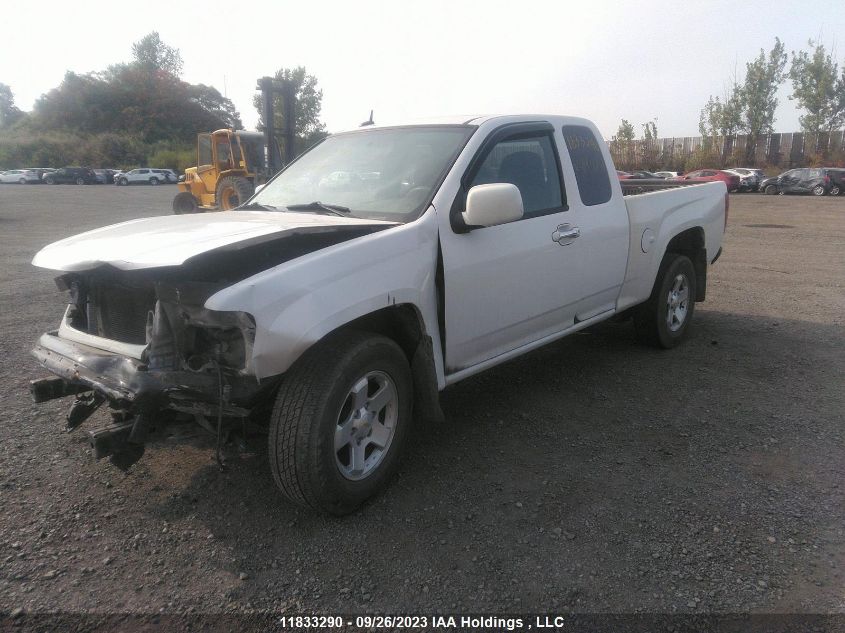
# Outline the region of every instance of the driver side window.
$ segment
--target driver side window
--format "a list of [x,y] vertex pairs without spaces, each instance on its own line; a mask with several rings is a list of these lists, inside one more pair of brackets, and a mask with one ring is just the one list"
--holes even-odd
[[525,137],[507,138],[497,143],[489,152],[479,167],[469,184],[470,188],[477,185],[495,183],[512,183],[519,189],[523,201],[524,217],[540,216],[564,206],[561,182],[551,138],[547,133]]

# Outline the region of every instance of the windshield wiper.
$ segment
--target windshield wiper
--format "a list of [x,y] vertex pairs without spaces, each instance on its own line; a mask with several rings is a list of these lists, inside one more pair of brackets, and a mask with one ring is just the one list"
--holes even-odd
[[351,213],[351,209],[345,206],[330,204],[325,204],[319,201],[315,201],[307,204],[301,204],[285,205],[288,210],[295,211],[323,211],[343,217]]
[[245,210],[276,210],[276,207],[255,202],[251,202],[251,203],[238,207],[238,209]]

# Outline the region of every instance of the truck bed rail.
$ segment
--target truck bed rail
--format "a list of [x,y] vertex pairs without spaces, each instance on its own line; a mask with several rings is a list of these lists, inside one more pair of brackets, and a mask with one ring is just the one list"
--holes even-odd
[[623,196],[636,195],[660,190],[676,188],[706,183],[711,181],[693,179],[680,181],[663,179],[621,179],[620,183],[623,192]]

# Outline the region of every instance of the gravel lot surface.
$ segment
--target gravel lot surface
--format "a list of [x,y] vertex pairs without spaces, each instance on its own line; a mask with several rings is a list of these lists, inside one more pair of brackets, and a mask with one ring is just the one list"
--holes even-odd
[[[253,438],[243,452],[227,446],[229,469],[218,472],[211,438],[159,442],[125,473],[106,461],[94,462],[81,432],[63,433],[68,399],[34,406],[28,394],[28,380],[44,375],[28,354],[39,333],[56,326],[66,301],[48,273],[28,264],[40,246],[77,232],[134,217],[168,213],[175,187],[16,186],[0,186],[0,378],[4,407],[0,435],[0,611],[230,612],[234,611],[357,612],[845,612],[845,450],[843,424],[845,405],[845,198],[733,196],[724,256],[711,271],[707,302],[698,305],[691,340],[674,351],[662,352],[638,346],[629,323],[601,325],[450,388],[441,396],[447,422],[419,429],[400,474],[386,492],[353,516],[334,520],[291,507],[277,494],[269,472],[264,438]],[[106,424],[107,415],[99,412],[82,429]]]

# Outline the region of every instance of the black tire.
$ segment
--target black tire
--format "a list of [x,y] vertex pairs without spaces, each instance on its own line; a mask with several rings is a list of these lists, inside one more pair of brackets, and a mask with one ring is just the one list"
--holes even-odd
[[21,178],[20,180],[19,178],[18,184],[25,185],[27,182],[25,178]]
[[118,186],[128,186],[129,183],[127,178],[119,178],[118,181]]
[[79,185],[84,185],[85,183],[85,182],[84,178],[78,177],[75,181],[76,184]]
[[[269,459],[275,482],[286,498],[300,505],[336,515],[348,514],[381,490],[396,471],[409,433],[412,416],[412,377],[406,357],[395,342],[382,336],[358,331],[349,331],[329,337],[306,352],[285,375],[276,398],[270,422]],[[350,413],[351,388],[362,378],[373,372],[389,377],[395,387],[396,401],[391,410],[396,417],[391,439],[379,460],[369,473],[353,481],[343,474],[341,460],[343,449],[337,452],[335,434],[339,428],[338,420]]]
[[[672,348],[679,344],[687,334],[694,314],[696,290],[696,278],[694,266],[688,257],[674,253],[667,253],[662,261],[652,293],[648,300],[634,311],[634,322],[637,335],[640,340],[649,345],[666,349]],[[668,323],[670,301],[674,300],[671,294],[679,277],[684,277],[683,283],[686,288],[687,296],[685,307],[685,315],[675,330]]]
[[190,192],[179,192],[174,198],[172,205],[172,208],[175,215],[196,213],[198,210],[198,205],[196,200]]
[[778,189],[776,185],[770,185],[772,184],[765,186],[764,193],[767,195],[774,195],[778,194]]
[[152,186],[156,186],[160,183],[159,182],[158,178],[155,177],[151,177],[149,181],[149,184]]
[[816,185],[811,191],[811,193],[815,196],[824,196],[826,193],[825,187],[822,185]]
[[56,182],[55,179],[49,176],[48,175],[45,179],[46,184],[52,185],[57,183]]
[[245,178],[236,176],[228,176],[219,180],[215,193],[215,200],[218,208],[224,210],[230,210],[246,202],[254,193],[254,184]]
[[829,195],[834,196],[836,196],[841,195],[842,191],[842,187],[837,184],[833,184],[829,192]]

